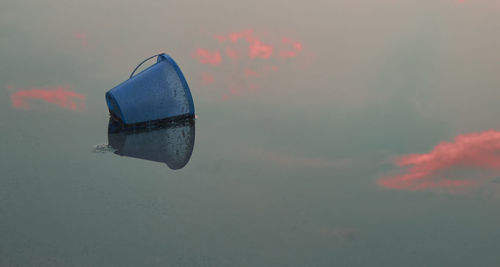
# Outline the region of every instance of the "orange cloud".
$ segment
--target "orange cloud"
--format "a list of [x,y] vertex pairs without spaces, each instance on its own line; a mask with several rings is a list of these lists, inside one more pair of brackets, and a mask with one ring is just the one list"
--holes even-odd
[[479,168],[483,170],[497,171],[500,170],[500,131],[490,130],[483,132],[466,134],[457,136],[453,143],[443,142],[436,146],[431,152],[423,154],[413,154],[400,157],[396,161],[396,165],[408,168],[404,174],[388,177],[384,177],[378,180],[379,185],[387,188],[413,191],[436,188],[457,188],[475,185],[484,182],[484,179],[471,177],[468,179],[454,179],[447,177],[443,177],[443,172],[447,170],[452,170],[456,167],[469,168]]
[[55,104],[63,108],[76,111],[85,109],[85,101],[86,97],[83,95],[72,91],[67,88],[69,87],[57,86],[59,87],[47,88],[34,88],[30,89],[22,90],[15,92],[11,95],[12,107],[20,109],[30,109],[31,107],[29,100],[37,99],[42,100],[46,102]]

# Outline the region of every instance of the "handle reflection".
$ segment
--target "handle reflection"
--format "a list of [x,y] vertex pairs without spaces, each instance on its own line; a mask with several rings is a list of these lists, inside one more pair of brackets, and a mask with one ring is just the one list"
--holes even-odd
[[165,163],[168,167],[175,170],[183,168],[189,161],[194,147],[195,135],[195,123],[193,119],[190,119],[179,122],[139,128],[122,128],[120,123],[110,118],[108,126],[108,144],[116,150],[114,153],[118,155]]

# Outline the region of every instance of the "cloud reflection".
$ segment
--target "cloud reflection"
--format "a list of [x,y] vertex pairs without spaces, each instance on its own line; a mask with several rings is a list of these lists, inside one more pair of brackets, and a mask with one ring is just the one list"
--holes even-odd
[[282,50],[279,52],[279,56],[283,58],[288,58],[297,57],[298,55],[302,50],[302,43],[298,42],[295,42],[287,38],[282,38],[282,44],[289,46],[291,46],[291,49],[286,49]]
[[35,88],[19,90],[11,94],[11,100],[13,108],[22,109],[32,109],[31,100],[42,100],[46,102],[55,104],[63,108],[75,111],[80,111],[85,109],[85,101],[86,97],[83,95],[70,90],[68,86],[59,86],[51,88]]
[[451,179],[445,172],[458,168],[456,167],[474,169],[478,168],[483,171],[489,171],[498,172],[500,169],[500,131],[490,130],[483,132],[466,134],[457,136],[452,143],[443,142],[436,146],[431,152],[422,154],[413,154],[400,157],[395,161],[396,165],[403,167],[408,167],[405,173],[399,175],[388,177],[384,177],[378,180],[379,185],[387,188],[413,191],[440,188],[464,188],[480,184],[485,182],[483,175],[475,177],[470,177],[463,179]]
[[264,44],[259,40],[256,40],[252,41],[249,47],[249,58],[254,59],[252,58],[256,58],[269,59],[273,53],[273,46]]
[[194,58],[198,59],[201,64],[209,64],[215,66],[219,65],[222,61],[221,55],[219,51],[216,51],[212,52],[206,49],[200,48],[199,47],[193,55]]
[[[226,90],[222,96],[222,100],[226,100],[234,96],[238,96],[253,92],[260,87],[258,84],[259,79],[275,73],[280,69],[278,65],[285,62],[289,65],[289,59],[297,57],[303,53],[303,46],[301,42],[294,40],[290,38],[270,35],[265,35],[266,39],[259,36],[254,29],[245,29],[240,31],[230,32],[226,34],[216,34],[212,36],[217,42],[219,48],[210,50],[200,47],[195,49],[192,55],[202,65],[212,65],[207,67],[222,67],[225,77],[215,77],[212,73],[210,78],[206,71],[202,72],[200,77],[201,85],[208,85],[217,81],[224,84],[216,84]],[[227,78],[228,68],[230,68],[231,77]]]

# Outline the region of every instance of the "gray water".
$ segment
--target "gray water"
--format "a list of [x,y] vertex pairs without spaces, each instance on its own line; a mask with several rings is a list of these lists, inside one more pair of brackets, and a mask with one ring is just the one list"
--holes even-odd
[[[441,0],[405,1],[392,0],[274,1],[82,1],[23,1],[5,0],[0,3],[0,145],[0,266],[499,266],[500,237],[499,134],[500,60],[500,5],[497,1]],[[128,78],[131,71],[143,59],[163,51],[175,58],[191,87],[197,115],[194,148],[189,161],[182,169],[172,170],[165,163],[117,155],[108,145],[108,112],[103,93]],[[414,169],[401,163],[413,154],[419,161]]]

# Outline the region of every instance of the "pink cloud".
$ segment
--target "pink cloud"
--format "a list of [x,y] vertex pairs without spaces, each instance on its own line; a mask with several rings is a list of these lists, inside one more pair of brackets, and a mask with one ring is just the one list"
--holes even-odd
[[221,35],[214,35],[214,38],[222,42],[229,39],[232,43],[236,43],[241,39],[245,39],[249,45],[249,55],[250,59],[257,58],[267,59],[271,57],[273,50],[273,45],[267,45],[263,44],[259,38],[254,35],[254,29],[248,29],[238,32],[229,33],[227,36]]
[[282,58],[288,58],[297,57],[302,50],[302,43],[298,42],[295,42],[287,38],[282,38],[282,44],[286,46],[292,46],[290,47],[279,50],[279,56]]
[[201,48],[198,48],[194,54],[193,55],[194,58],[198,59],[201,64],[209,64],[215,66],[221,64],[222,60],[222,59],[221,55],[219,51],[210,52],[209,50]]
[[443,177],[443,173],[456,167],[469,168],[480,168],[481,170],[500,171],[500,132],[493,130],[483,132],[466,134],[457,136],[453,142],[443,142],[437,145],[431,152],[422,154],[413,154],[400,157],[394,162],[401,167],[407,167],[406,172],[397,176],[384,177],[378,180],[379,185],[387,188],[413,191],[437,188],[451,188],[466,187],[483,183],[485,179],[471,177],[468,179],[453,179],[449,177]]
[[[210,51],[203,48],[196,48],[192,55],[196,59],[202,64],[206,64],[223,68],[224,77],[219,76],[210,78],[205,74],[202,74],[202,84],[206,85],[217,82],[221,87],[227,89],[222,96],[223,101],[229,99],[235,96],[239,96],[256,91],[260,86],[251,82],[258,82],[253,78],[270,76],[279,71],[287,68],[278,67],[277,64],[284,63],[279,59],[296,58],[295,64],[305,65],[299,61],[307,54],[303,52],[302,43],[287,37],[280,38],[279,36],[267,34],[262,38],[252,29],[245,29],[240,31],[212,35],[212,41],[220,48]],[[286,62],[287,66],[292,66],[291,62]],[[231,73],[230,77],[226,73]]]
[[234,32],[229,34],[228,37],[229,40],[234,43],[243,38],[247,40],[247,42],[250,42],[255,39],[253,29],[249,29],[239,32]]
[[[303,49],[302,43],[286,37],[281,38],[281,45],[279,50],[274,48],[280,44],[265,43],[256,35],[253,29],[247,29],[245,30],[236,32],[232,32],[226,35],[217,34],[212,37],[221,43],[228,41],[232,43],[236,43],[240,40],[245,40],[248,45],[248,59],[271,59],[275,50],[278,50],[277,57],[284,58],[288,58],[297,57]],[[194,56],[199,59],[202,64],[207,64],[218,65],[222,60],[219,52],[210,52],[199,47]],[[241,59],[241,56],[234,44],[233,47],[226,47],[226,56],[231,59],[236,61]]]
[[251,59],[256,58],[269,59],[271,56],[273,52],[273,48],[271,45],[267,45],[263,44],[260,40],[255,40],[250,44],[249,49],[249,56]]
[[81,110],[85,109],[85,101],[86,97],[84,95],[71,91],[68,86],[56,86],[58,87],[46,88],[36,88],[20,90],[15,92],[11,95],[12,107],[20,109],[30,109],[31,107],[29,100],[37,99],[38,100],[42,100],[46,102],[55,104],[63,108],[75,111]]

